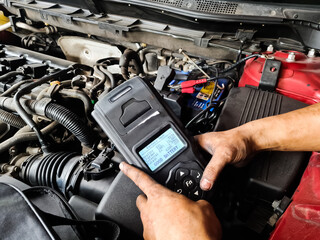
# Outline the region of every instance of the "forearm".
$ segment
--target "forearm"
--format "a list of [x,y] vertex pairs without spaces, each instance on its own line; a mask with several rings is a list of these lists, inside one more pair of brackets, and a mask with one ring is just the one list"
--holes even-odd
[[212,155],[212,157],[205,170],[200,185],[203,190],[209,190],[213,185],[217,177],[226,164],[232,164],[240,166],[242,164],[242,160],[246,159],[249,155],[257,151],[269,150],[282,151],[320,151],[320,103],[285,114],[253,121],[236,128],[222,132],[213,132],[204,134],[197,136],[197,140],[202,147]]
[[320,104],[316,104],[311,106],[284,114],[250,122],[235,129],[238,133],[246,137],[251,144],[253,151],[268,150],[291,151],[320,151]]

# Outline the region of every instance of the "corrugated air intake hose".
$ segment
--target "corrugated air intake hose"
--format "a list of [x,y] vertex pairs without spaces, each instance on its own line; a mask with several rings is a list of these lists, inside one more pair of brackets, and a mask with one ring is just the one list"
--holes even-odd
[[9,112],[5,111],[1,109],[0,110],[0,121],[1,121],[12,126],[17,128],[21,128],[25,126],[26,126],[26,124],[23,119],[19,116]]
[[66,108],[60,105],[53,103],[49,103],[46,108],[45,111],[45,115],[49,118],[58,122],[71,132],[80,142],[89,147],[92,147],[94,143],[94,139],[93,135],[89,129],[77,115]]

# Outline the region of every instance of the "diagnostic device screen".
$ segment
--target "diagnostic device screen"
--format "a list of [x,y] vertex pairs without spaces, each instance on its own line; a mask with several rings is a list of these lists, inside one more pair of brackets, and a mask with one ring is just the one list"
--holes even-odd
[[184,143],[178,136],[173,129],[170,128],[160,135],[154,140],[148,144],[138,152],[140,156],[148,166],[151,171],[155,171],[161,166],[169,160],[176,154],[185,147]]

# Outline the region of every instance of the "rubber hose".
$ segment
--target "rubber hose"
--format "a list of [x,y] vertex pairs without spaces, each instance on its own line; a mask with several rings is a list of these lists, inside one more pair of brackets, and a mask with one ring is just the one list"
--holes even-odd
[[25,126],[26,124],[20,116],[13,114],[4,110],[0,109],[0,120],[5,123],[17,128],[21,128]]
[[121,67],[121,73],[124,79],[127,80],[129,79],[130,75],[129,76],[129,71],[128,69],[130,61],[133,60],[133,64],[136,69],[137,73],[135,74],[140,75],[138,74],[143,73],[143,69],[141,61],[139,56],[138,53],[131,49],[126,49],[122,55],[119,62],[119,66]]
[[100,80],[97,84],[92,87],[90,91],[92,97],[93,92],[95,94],[99,87],[103,85],[106,81],[107,80],[108,80],[106,75],[102,72],[98,66],[95,66],[94,69],[94,74],[95,72]]
[[[38,139],[38,138],[35,132],[20,132],[18,131],[14,136],[0,143],[0,153],[4,152],[14,145],[24,142],[34,141]],[[41,130],[41,132],[44,136],[45,135],[53,131],[58,124],[57,122],[53,122],[46,127]]]
[[9,96],[21,86],[24,84],[31,82],[33,81],[30,79],[28,80],[21,81],[15,84],[8,89],[4,92],[1,94],[0,95],[1,97],[8,96]]
[[[119,58],[111,57],[107,58],[101,59],[97,61],[97,70],[100,70],[98,71],[105,74],[106,79],[104,79],[110,81],[111,88],[112,90],[115,86],[115,80],[113,75],[109,70],[108,72],[107,66],[115,65],[119,65]],[[102,81],[101,80],[98,84],[93,87],[92,92],[100,87],[105,83]]]
[[115,80],[112,73],[105,68],[103,67],[102,66],[100,70],[107,76],[107,77],[110,81],[111,89],[115,88]]
[[62,125],[72,133],[80,142],[89,147],[92,147],[94,142],[94,138],[89,129],[76,114],[72,112],[68,109],[60,105],[53,103],[49,103],[45,110],[45,115],[49,118],[56,121]]
[[13,77],[15,77],[20,74],[22,74],[22,72],[20,71],[12,71],[10,72],[5,74],[0,77],[0,82],[3,82],[8,80]]
[[36,134],[38,136],[39,142],[44,153],[48,153],[50,152],[49,147],[49,145],[43,137],[40,130],[37,125],[33,120],[31,116],[29,116],[25,109],[23,107],[19,100],[23,95],[27,94],[32,91],[35,87],[39,86],[44,83],[51,80],[55,79],[67,73],[74,68],[70,67],[69,68],[56,72],[51,75],[48,75],[41,78],[36,81],[29,84],[15,93],[14,98],[14,102],[16,107],[15,107],[17,112],[21,117],[30,127]]
[[233,64],[227,68],[220,71],[219,70],[219,74],[228,72],[229,71],[232,69],[236,68],[238,66],[249,59],[259,57],[261,57],[261,54],[252,54],[254,55],[250,55],[240,60],[234,64]]

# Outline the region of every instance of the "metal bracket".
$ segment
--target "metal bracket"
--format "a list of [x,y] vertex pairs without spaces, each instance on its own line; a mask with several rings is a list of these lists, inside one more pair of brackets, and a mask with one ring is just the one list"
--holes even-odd
[[269,91],[271,92],[275,91],[281,66],[281,61],[276,60],[272,59],[266,59],[264,67],[260,81],[259,88],[260,89],[265,91]]
[[19,19],[15,16],[9,16],[9,20],[11,24],[12,31],[15,32],[16,32],[17,28],[16,30],[16,22],[18,22],[21,20]]
[[281,199],[283,200],[275,201],[272,204],[273,209],[274,207],[274,214],[269,218],[268,223],[269,226],[274,227],[277,222],[282,214],[283,214],[289,205],[292,201],[292,199],[291,199],[286,196],[285,196]]
[[26,19],[25,15],[26,17],[25,9],[21,8],[18,8],[18,13],[16,17],[15,15],[9,16],[9,20],[11,23],[11,27],[13,32],[16,32],[17,31],[16,27],[16,23],[19,22],[24,22],[24,24]]

